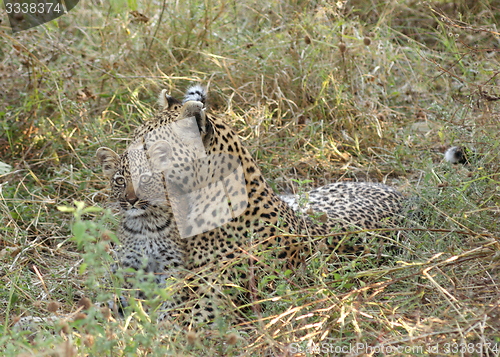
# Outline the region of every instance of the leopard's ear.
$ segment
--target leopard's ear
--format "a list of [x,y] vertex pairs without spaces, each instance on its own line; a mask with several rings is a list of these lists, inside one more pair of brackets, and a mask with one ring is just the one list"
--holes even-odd
[[168,109],[175,109],[174,105],[175,106],[177,105],[179,109],[181,106],[181,102],[175,98],[167,94],[167,90],[163,89],[160,94],[159,97],[159,102],[160,108],[161,110]]
[[96,153],[97,158],[102,167],[103,173],[106,178],[111,179],[118,169],[120,161],[120,156],[112,150],[106,147],[100,147]]
[[203,103],[198,101],[188,101],[182,106],[181,112],[179,116],[179,120],[185,118],[191,117],[195,117],[202,139],[204,145],[207,147],[213,134],[213,129],[212,124],[208,118],[205,111]]

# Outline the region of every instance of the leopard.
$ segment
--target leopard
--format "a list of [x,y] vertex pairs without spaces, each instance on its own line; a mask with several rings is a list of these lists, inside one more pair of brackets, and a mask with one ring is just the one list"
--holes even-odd
[[[183,287],[179,288],[173,301],[165,302],[160,308],[159,321],[170,317],[180,310],[191,325],[198,325],[212,321],[222,314],[225,306],[238,306],[241,302],[241,289],[246,295],[254,293],[252,270],[246,266],[260,263],[259,254],[266,252],[279,262],[292,269],[299,267],[320,247],[327,250],[327,254],[348,258],[366,251],[366,245],[353,230],[377,230],[398,223],[401,213],[403,197],[399,191],[387,185],[363,182],[335,182],[311,191],[307,194],[309,201],[305,207],[275,193],[250,153],[232,127],[217,115],[210,113],[206,105],[207,93],[201,85],[188,88],[183,100],[178,100],[163,90],[159,98],[160,108],[154,117],[139,125],[132,136],[132,142],[121,155],[106,147],[98,148],[96,155],[104,176],[111,186],[110,202],[119,208],[121,217],[117,236],[120,243],[118,249],[118,266],[153,273],[158,284],[164,286],[169,279],[179,279],[185,281]],[[327,219],[320,221],[303,212],[307,209],[326,214]],[[244,287],[236,292],[227,293],[227,286]]]

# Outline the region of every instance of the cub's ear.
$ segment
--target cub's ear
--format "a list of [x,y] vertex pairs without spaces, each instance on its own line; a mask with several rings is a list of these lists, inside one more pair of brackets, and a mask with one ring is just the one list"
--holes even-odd
[[213,129],[212,124],[208,118],[205,111],[203,107],[203,103],[196,101],[188,101],[182,106],[181,112],[179,116],[179,120],[190,117],[195,117],[202,139],[203,143],[206,147],[208,145],[213,134]]
[[175,98],[167,94],[167,90],[163,89],[160,94],[159,96],[159,100],[160,110],[168,109],[172,109],[175,110],[175,105],[177,105],[179,109],[181,106],[181,102]]
[[97,150],[96,155],[98,160],[102,167],[103,173],[106,178],[111,179],[118,169],[119,165],[120,159],[119,155],[112,150],[106,147],[102,147]]

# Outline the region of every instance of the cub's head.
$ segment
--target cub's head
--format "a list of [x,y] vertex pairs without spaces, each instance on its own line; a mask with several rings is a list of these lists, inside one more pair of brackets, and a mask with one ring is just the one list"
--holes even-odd
[[113,205],[117,206],[128,215],[137,216],[142,215],[152,210],[160,208],[166,205],[168,197],[166,196],[162,177],[161,173],[153,171],[144,150],[140,150],[129,148],[120,156],[108,148],[102,147],[97,150],[97,157],[102,167],[104,175],[110,182],[111,190],[110,200]]

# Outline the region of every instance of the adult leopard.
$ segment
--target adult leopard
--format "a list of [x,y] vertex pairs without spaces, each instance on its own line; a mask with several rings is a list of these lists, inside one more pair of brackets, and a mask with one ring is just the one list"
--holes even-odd
[[[323,240],[331,253],[349,255],[365,249],[355,237],[344,235],[352,226],[370,229],[382,227],[397,216],[401,208],[401,195],[390,187],[378,184],[345,182],[331,184],[310,192],[310,207],[328,214],[328,220],[322,224],[303,214],[299,214],[273,192],[249,152],[229,125],[205,110],[206,93],[199,85],[189,89],[182,103],[162,91],[160,98],[161,108],[155,118],[144,123],[135,131],[132,143],[121,156],[108,148],[98,148],[97,157],[111,186],[111,201],[119,205],[122,215],[118,237],[120,241],[119,258],[121,266],[154,273],[161,284],[171,275],[184,274],[189,286],[179,292],[175,304],[182,305],[196,323],[213,320],[217,314],[217,307],[227,300],[223,286],[235,284],[248,288],[250,273],[241,267],[248,261],[255,263],[259,252],[270,251],[273,256],[293,267],[297,266],[315,249],[310,237],[329,237]],[[170,304],[165,304],[160,319],[169,313]]]

